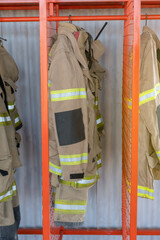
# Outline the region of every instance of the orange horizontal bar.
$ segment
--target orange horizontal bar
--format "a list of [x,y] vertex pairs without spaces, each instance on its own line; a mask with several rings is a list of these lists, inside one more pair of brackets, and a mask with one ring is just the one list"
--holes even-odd
[[39,7],[37,6],[6,6],[0,5],[0,10],[39,10]]
[[[160,15],[147,15],[147,19],[150,20],[158,20],[159,19],[160,21]],[[145,20],[146,19],[146,15],[142,15],[141,18],[141,20]]]
[[[64,229],[63,232],[64,235],[122,235],[122,230],[120,229]],[[19,229],[18,234],[23,235],[42,235],[43,230],[40,228],[35,229],[29,228],[27,229]],[[158,235],[156,236],[160,235],[160,229],[138,229],[137,231],[137,235]],[[59,234],[60,230],[59,228],[56,228],[52,230],[52,233],[57,234]]]
[[35,22],[39,21],[39,17],[1,17],[0,20],[0,22]]
[[[122,230],[120,229],[64,229],[63,232],[64,235],[122,235]],[[39,228],[40,229],[35,229],[30,228],[26,229],[19,229],[18,234],[23,235],[41,235],[43,233],[43,229]],[[60,232],[60,228],[54,228],[56,229],[52,229],[51,233],[53,234],[57,234],[57,236]]]
[[142,8],[160,8],[160,4],[154,5],[150,5],[144,4],[146,5],[142,5]]
[[0,0],[0,4],[37,4],[38,3],[39,5],[39,0]]
[[[126,20],[127,18],[127,16],[121,15],[103,15],[99,16],[71,16],[70,19],[72,21],[97,21],[101,20],[99,21],[110,20]],[[48,21],[69,21],[69,16],[63,16],[58,17],[50,17],[49,16]]]
[[[71,20],[74,21],[95,21],[114,20],[126,20],[127,18],[127,16],[123,15],[106,15],[102,16],[71,16]],[[0,22],[35,22],[39,21],[39,17],[5,17],[1,17],[0,20]],[[69,21],[69,16],[62,16],[58,17],[48,17],[47,20],[50,21]],[[149,20],[160,20],[160,15],[147,15],[147,18]],[[141,17],[141,20],[145,20],[146,18],[145,14],[144,16],[143,14]]]
[[76,4],[76,5],[79,4],[85,4],[83,3],[91,4],[96,3],[98,5],[105,3],[105,4],[109,3],[122,2],[126,2],[129,0],[97,0],[99,1],[95,0],[48,0],[48,2],[50,2],[58,4],[63,4],[61,5],[66,4],[73,4],[71,5]]
[[138,229],[137,232],[138,235],[158,235],[156,236],[160,235],[160,229]]
[[[122,235],[122,230],[120,229],[64,229],[63,232],[64,235]],[[51,231],[52,234],[58,234],[60,233],[60,229],[58,228],[57,230],[56,228]]]
[[121,8],[124,8],[124,4],[120,3],[114,3],[116,4],[112,3],[114,4],[99,5],[59,5],[59,9],[61,10],[70,9],[79,9],[77,10],[82,9],[108,9],[115,8],[113,9],[117,8],[115,9],[119,8],[117,9]]
[[23,228],[25,229],[22,228],[18,230],[18,234],[25,235],[42,235],[43,231],[43,229],[41,228]]

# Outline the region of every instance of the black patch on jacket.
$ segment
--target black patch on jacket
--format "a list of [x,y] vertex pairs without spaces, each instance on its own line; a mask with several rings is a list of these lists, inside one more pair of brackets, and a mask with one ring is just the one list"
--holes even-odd
[[8,108],[7,97],[5,87],[2,79],[0,76],[0,86],[3,92],[4,96],[4,102],[7,110],[9,113]]
[[7,176],[8,175],[8,171],[2,170],[0,168],[0,174],[3,176]]
[[74,174],[70,174],[70,179],[83,179],[84,177],[84,173],[78,173]]
[[160,49],[157,49],[157,58],[160,64]]
[[158,122],[159,132],[159,139],[160,137],[160,104],[157,108],[157,112],[156,110]]
[[68,111],[57,113],[55,113],[56,126],[57,130],[58,137],[59,141],[59,145],[62,146],[74,144],[83,141],[85,138],[84,127],[82,111],[81,112],[81,108],[78,109],[69,111]]

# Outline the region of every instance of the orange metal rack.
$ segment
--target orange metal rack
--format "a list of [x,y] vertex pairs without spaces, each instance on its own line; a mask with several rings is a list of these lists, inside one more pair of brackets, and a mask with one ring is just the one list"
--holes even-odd
[[[0,18],[0,22],[9,22],[40,21],[40,53],[41,75],[41,117],[42,139],[42,181],[43,213],[43,229],[20,229],[18,234],[37,235],[43,235],[43,240],[49,240],[51,235],[59,235],[62,240],[63,234],[70,235],[121,235],[124,240],[130,239],[132,240],[136,240],[137,235],[160,235],[160,229],[141,229],[137,230],[137,195],[138,149],[138,122],[139,100],[139,63],[140,41],[140,19],[145,19],[146,17],[140,15],[141,7],[147,8],[160,7],[160,0],[141,0],[97,0],[44,0],[0,0],[0,10],[39,10],[39,17],[8,17]],[[47,30],[47,21],[69,21],[69,16],[61,17],[59,15],[59,10],[64,9],[96,9],[100,8],[104,9],[109,8],[124,8],[124,15],[104,16],[72,16],[70,20],[75,21],[124,20],[123,71],[123,110],[122,114],[123,136],[122,159],[123,163],[122,172],[122,229],[73,229],[55,228],[51,227],[50,218],[49,182],[48,139],[48,83]],[[125,102],[125,98],[132,98],[132,110],[127,108]],[[160,15],[148,15],[147,19],[160,19]]]

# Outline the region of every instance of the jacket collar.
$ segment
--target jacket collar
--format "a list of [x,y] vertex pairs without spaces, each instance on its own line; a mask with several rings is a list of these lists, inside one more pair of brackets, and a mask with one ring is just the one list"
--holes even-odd
[[160,47],[160,41],[156,34],[152,29],[147,26],[144,26],[143,28],[143,32],[149,32],[152,36],[156,43],[157,47]]

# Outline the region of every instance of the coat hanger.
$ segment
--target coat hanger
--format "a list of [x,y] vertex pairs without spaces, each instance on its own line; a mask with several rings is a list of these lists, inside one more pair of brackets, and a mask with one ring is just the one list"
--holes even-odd
[[69,23],[71,23],[72,25],[71,16],[73,15],[69,15]]
[[146,27],[147,25],[147,18],[148,14],[146,14],[145,25]]
[[97,35],[95,39],[96,41],[100,35],[108,23],[109,22],[105,22],[105,23]]

